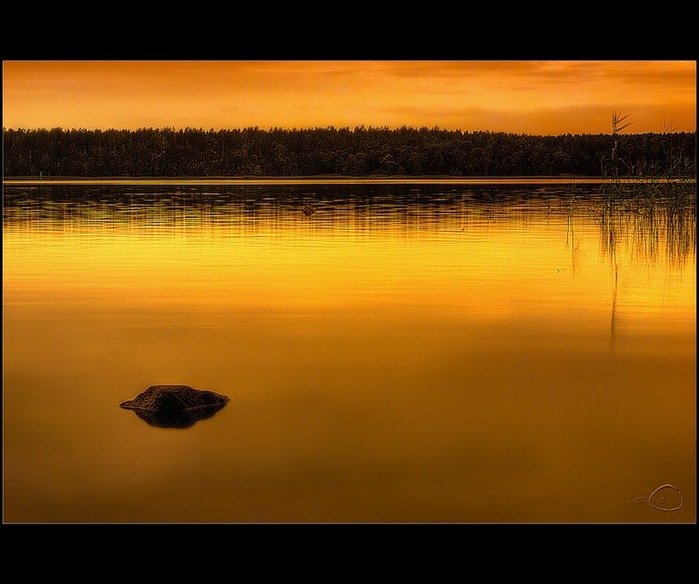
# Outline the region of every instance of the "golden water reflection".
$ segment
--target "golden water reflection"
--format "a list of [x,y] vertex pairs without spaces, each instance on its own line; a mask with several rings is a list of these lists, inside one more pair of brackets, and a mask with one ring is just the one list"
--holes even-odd
[[[575,205],[564,187],[523,187],[286,185],[271,187],[67,187],[5,188],[4,239],[6,517],[11,521],[458,521],[690,521],[694,519],[695,229],[690,217],[679,223],[658,213],[645,226],[640,215],[610,213],[590,192],[576,195],[585,203]],[[217,415],[177,434],[121,416],[117,403],[155,383],[226,389],[232,403]],[[681,489],[685,499],[681,510],[666,514],[636,500],[668,482]]]

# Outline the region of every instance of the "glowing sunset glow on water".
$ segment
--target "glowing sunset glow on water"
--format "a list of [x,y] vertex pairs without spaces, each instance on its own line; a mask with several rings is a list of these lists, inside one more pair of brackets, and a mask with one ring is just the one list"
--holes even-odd
[[633,132],[692,131],[696,129],[696,62],[688,61],[312,61],[7,61],[3,63],[3,114],[5,128],[73,127],[91,129],[161,127],[218,129],[248,127],[281,128],[384,126],[394,128],[404,126],[536,134],[609,133],[611,112],[618,109],[633,113]]
[[[5,365],[5,517],[8,522],[509,522],[551,521],[690,522],[695,520],[696,293],[695,224],[690,214],[680,222],[659,207],[652,216],[609,211],[587,186],[587,204],[571,207],[561,188],[429,185],[316,185],[311,199],[308,185],[276,185],[199,187],[49,185],[6,185],[3,261]],[[214,416],[186,429],[157,428],[118,406],[153,384],[184,384],[228,395],[232,401]],[[658,511],[643,500],[671,484],[673,512]],[[311,200],[315,213],[301,213]]]

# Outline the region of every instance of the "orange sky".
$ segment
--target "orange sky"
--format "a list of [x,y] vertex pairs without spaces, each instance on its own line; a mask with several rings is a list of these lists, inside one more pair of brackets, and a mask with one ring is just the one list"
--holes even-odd
[[3,61],[3,126],[7,128],[85,128],[90,129],[160,127],[219,129],[251,126],[288,128],[378,126],[423,126],[474,131],[483,130],[538,134],[608,133],[613,110],[629,113],[634,122],[627,132],[696,131],[696,61],[310,61]]

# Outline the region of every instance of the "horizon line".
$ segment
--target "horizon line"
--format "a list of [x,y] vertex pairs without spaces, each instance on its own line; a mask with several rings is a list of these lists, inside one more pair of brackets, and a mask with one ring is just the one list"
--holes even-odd
[[[428,126],[424,125],[418,126],[405,124],[398,126],[363,124],[351,126],[347,125],[338,126],[331,124],[323,126],[309,126],[295,127],[273,126],[264,127],[253,125],[223,127],[185,126],[139,126],[134,128],[122,127],[96,127],[74,126],[70,127],[60,126],[48,126],[27,127],[23,126],[9,127],[3,126],[2,131],[24,131],[28,132],[57,130],[64,131],[105,132],[113,131],[124,132],[155,131],[173,131],[224,132],[250,130],[269,132],[275,131],[294,132],[325,130],[346,130],[352,132],[359,130],[370,130],[393,131],[406,130],[475,133],[505,134],[523,136],[546,136],[550,137],[574,135],[581,136],[611,136],[614,132],[570,132],[548,133],[522,132],[499,130],[452,128],[443,127],[438,125]],[[674,134],[687,134],[696,133],[696,130],[668,129],[661,131],[644,131],[640,132],[626,131],[616,135]]]

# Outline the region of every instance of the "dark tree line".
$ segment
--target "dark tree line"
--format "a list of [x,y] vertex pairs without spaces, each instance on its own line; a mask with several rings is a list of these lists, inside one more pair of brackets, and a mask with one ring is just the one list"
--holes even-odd
[[[498,176],[570,174],[592,176],[602,175],[614,144],[612,136],[604,134],[571,134],[550,136],[405,127],[394,129],[361,126],[356,128],[272,129],[247,128],[224,130],[182,129],[97,130],[75,129],[3,129],[4,176],[72,176],[77,177],[134,176],[240,176],[387,175]],[[629,174],[641,167],[664,173],[672,164],[673,170],[693,175],[696,155],[695,132],[629,134],[616,137],[618,144],[616,156],[625,163],[617,168],[621,174]]]

